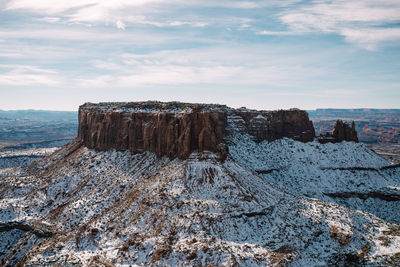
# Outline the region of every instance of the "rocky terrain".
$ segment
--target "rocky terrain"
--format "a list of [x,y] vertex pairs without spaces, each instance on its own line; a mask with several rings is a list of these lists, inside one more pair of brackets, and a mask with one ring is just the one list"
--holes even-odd
[[[347,135],[340,135],[332,142],[319,142],[306,112],[298,110],[276,111],[261,111],[230,108],[226,106],[176,103],[142,102],[138,103],[120,103],[84,104],[79,110],[79,136],[61,149],[25,167],[0,169],[0,254],[1,266],[48,266],[52,265],[71,266],[272,266],[398,266],[400,262],[400,168],[368,149],[364,144],[339,140]],[[338,123],[337,130],[354,128]]]

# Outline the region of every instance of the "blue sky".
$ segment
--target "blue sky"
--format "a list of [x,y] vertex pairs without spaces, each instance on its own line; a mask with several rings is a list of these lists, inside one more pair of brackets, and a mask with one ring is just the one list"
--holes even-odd
[[297,107],[303,109],[326,108],[400,108],[400,0],[373,0],[302,1],[292,0],[270,1],[114,0],[34,0],[0,0],[0,109],[35,109],[76,110],[83,102],[155,100],[216,103],[260,109],[273,109]]

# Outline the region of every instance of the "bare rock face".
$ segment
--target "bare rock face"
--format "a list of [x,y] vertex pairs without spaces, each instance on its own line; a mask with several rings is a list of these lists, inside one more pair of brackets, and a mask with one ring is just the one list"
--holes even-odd
[[314,128],[305,111],[296,110],[262,111],[243,109],[234,109],[221,105],[192,104],[173,102],[165,103],[152,102],[116,103],[102,103],[98,104],[86,103],[79,108],[79,128],[78,137],[86,147],[101,150],[115,149],[120,150],[129,150],[135,153],[146,151],[152,151],[159,156],[178,157],[182,159],[187,158],[192,151],[209,151],[217,153],[224,159],[228,153],[225,138],[229,135],[228,118],[236,118],[236,122],[242,130],[252,136],[255,141],[259,142],[263,140],[273,140],[286,137],[305,142],[314,140],[315,135]]
[[306,142],[313,141],[315,137],[315,133],[312,121],[309,121],[308,112],[296,109],[272,111],[258,111],[243,109],[239,109],[231,111],[235,118],[239,127],[252,136],[254,141],[259,142],[266,140],[271,141],[285,137],[291,138],[298,141]]
[[358,139],[354,121],[351,122],[351,127],[347,122],[343,122],[342,120],[336,120],[333,131],[332,133],[329,132],[325,134],[318,137],[319,142],[321,143],[325,143],[329,142],[336,143],[344,141],[349,141],[358,142]]
[[85,146],[101,150],[115,149],[120,150],[129,150],[135,153],[146,151],[151,151],[160,156],[186,158],[193,150],[204,151],[210,151],[225,155],[227,150],[222,144],[222,139],[225,135],[226,121],[226,114],[221,110],[207,109],[205,105],[198,105],[174,103],[141,102],[143,103],[115,103],[94,105],[86,104],[80,107],[79,114],[79,130],[78,137],[82,139]]

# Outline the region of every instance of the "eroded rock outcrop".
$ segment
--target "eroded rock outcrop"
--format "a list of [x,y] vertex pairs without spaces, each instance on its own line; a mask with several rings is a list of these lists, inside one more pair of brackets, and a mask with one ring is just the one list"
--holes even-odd
[[83,104],[79,110],[79,130],[78,137],[86,147],[101,150],[115,149],[120,150],[129,150],[135,153],[146,151],[151,151],[160,156],[187,158],[192,151],[209,151],[217,153],[224,158],[227,154],[227,147],[224,140],[233,128],[228,126],[228,120],[232,122],[243,131],[251,135],[256,142],[264,140],[273,140],[286,137],[305,142],[314,140],[315,135],[314,128],[306,112],[298,109],[274,111],[259,111],[242,108],[234,109],[221,105],[192,104],[173,102],[165,103],[148,101],[150,102]]
[[344,141],[349,141],[358,142],[358,139],[354,121],[351,122],[351,127],[348,122],[344,122],[341,120],[336,120],[333,131],[322,135],[318,137],[319,142],[321,143],[325,143],[330,142],[336,143]]
[[351,122],[351,126],[346,122],[341,121],[343,120],[337,120],[335,123],[333,132],[333,136],[336,140],[345,141],[351,141],[358,142],[357,131],[356,133],[355,126],[355,122],[353,121]]

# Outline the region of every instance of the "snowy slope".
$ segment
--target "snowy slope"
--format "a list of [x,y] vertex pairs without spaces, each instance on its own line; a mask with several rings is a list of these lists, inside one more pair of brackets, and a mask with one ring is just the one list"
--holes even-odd
[[[173,266],[206,266],[210,264],[229,266],[322,266],[360,264],[375,266],[379,264],[398,264],[396,253],[400,253],[400,227],[363,212],[351,210],[335,204],[296,197],[284,192],[247,168],[261,167],[257,162],[238,157],[243,154],[232,152],[236,162],[229,156],[223,163],[212,153],[194,153],[186,160],[159,158],[149,152],[134,155],[129,152],[96,152],[73,143],[27,168],[7,169],[0,171],[0,257],[5,265],[11,266],[19,262],[28,266],[58,264],[64,266],[80,265],[89,266],[145,266],[151,264]],[[375,161],[376,166],[383,166],[384,162]]]
[[285,138],[271,142],[264,141],[256,144],[247,134],[233,133],[229,139],[229,151],[234,160],[244,167],[259,174],[267,181],[287,192],[297,196],[317,199],[334,202],[355,209],[359,209],[370,212],[389,221],[400,222],[400,168],[384,168],[390,166],[389,162],[369,149],[363,144],[351,142],[321,144],[317,142],[304,143]]

